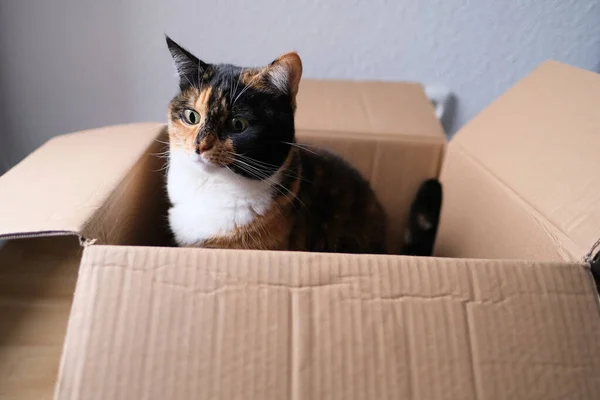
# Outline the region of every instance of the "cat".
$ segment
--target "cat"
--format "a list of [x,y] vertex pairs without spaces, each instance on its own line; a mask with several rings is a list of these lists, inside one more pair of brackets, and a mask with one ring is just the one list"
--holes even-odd
[[374,191],[358,171],[340,157],[326,150],[296,144],[294,122],[297,94],[302,72],[302,61],[296,52],[285,53],[264,67],[243,68],[229,64],[207,64],[166,36],[167,46],[174,61],[179,79],[179,92],[170,102],[168,112],[169,155],[167,178],[167,190],[171,205],[168,214],[169,225],[178,246],[191,247],[384,254],[389,252],[386,244],[387,216]]

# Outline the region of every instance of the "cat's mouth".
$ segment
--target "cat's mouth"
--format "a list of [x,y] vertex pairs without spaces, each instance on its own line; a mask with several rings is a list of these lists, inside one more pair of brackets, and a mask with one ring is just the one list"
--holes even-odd
[[200,154],[195,152],[193,153],[189,153],[188,155],[191,161],[195,164],[204,168],[225,168],[227,164],[226,160],[224,160],[214,154],[210,152],[204,152]]
[[206,153],[199,154],[197,153],[188,153],[189,157],[191,161],[200,165],[210,166],[214,164],[211,160],[211,157],[207,156]]

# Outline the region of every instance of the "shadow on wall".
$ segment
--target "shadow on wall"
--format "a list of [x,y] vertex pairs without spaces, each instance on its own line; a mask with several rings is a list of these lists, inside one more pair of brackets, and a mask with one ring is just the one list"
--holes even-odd
[[451,138],[455,132],[453,132],[453,128],[456,120],[456,112],[458,100],[454,94],[450,94],[447,100],[445,112],[440,119],[442,125],[448,137]]
[[[2,92],[0,89],[0,175],[7,171],[12,164],[9,162],[7,152],[10,147],[8,143],[8,134],[6,129],[6,125],[4,121],[3,113],[4,105],[2,101]],[[0,240],[0,248],[2,244]]]
[[455,122],[457,99],[454,93],[449,88],[444,85],[436,84],[425,84],[424,89],[426,94],[433,106],[437,117],[440,121],[447,136],[452,136],[453,128]]
[[5,1],[0,6],[0,103],[2,112],[0,119],[3,128],[0,134],[0,171],[7,169],[50,138],[59,134],[116,123],[129,122],[132,109],[132,97],[129,91],[131,76],[126,64],[127,37],[125,16],[118,7],[106,7],[103,2],[77,2],[66,0],[58,0],[50,2]]

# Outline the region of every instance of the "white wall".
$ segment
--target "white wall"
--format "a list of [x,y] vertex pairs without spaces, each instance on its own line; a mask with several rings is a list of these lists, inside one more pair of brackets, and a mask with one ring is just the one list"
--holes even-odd
[[394,1],[322,0],[257,0],[253,2],[238,0],[101,0],[0,0],[0,98],[4,123],[0,145],[9,163],[15,162],[52,135],[102,125],[125,122],[164,119],[166,105],[176,90],[176,81],[163,36],[164,31],[208,61],[263,65],[290,48],[298,50],[304,59],[305,76],[316,77],[422,81],[426,83],[437,82],[448,85],[458,98],[453,131],[485,106],[495,97],[545,59],[552,58],[592,70],[600,69],[600,0],[398,0]]

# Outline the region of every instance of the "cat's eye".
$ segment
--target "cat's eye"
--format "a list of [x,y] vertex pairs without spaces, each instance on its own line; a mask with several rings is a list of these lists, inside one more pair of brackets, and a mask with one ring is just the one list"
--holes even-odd
[[184,110],[184,111],[182,115],[182,120],[183,118],[184,122],[190,125],[197,125],[200,121],[200,115],[196,111],[189,109]]
[[244,131],[248,128],[249,124],[248,120],[244,118],[233,118],[229,120],[229,128],[231,132],[236,133],[240,133]]

